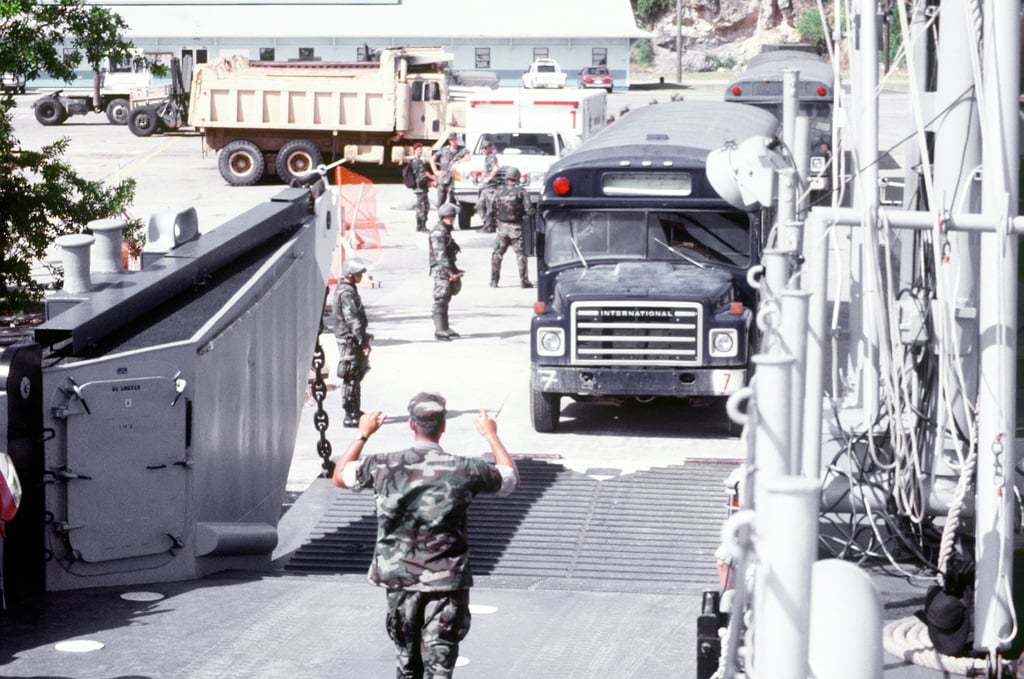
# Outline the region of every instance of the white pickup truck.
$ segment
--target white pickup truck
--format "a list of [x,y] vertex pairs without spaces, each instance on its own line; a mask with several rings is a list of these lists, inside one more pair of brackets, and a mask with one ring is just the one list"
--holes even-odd
[[503,92],[493,92],[468,99],[466,115],[466,146],[471,152],[470,160],[457,165],[454,180],[454,192],[460,205],[459,228],[469,228],[481,186],[485,162],[481,140],[487,137],[495,143],[499,164],[513,166],[520,170],[522,183],[535,203],[542,188],[545,174],[552,163],[606,124],[606,93],[589,91],[567,92],[558,93],[521,93],[510,96]]
[[577,136],[556,132],[536,130],[512,129],[467,135],[467,148],[471,149],[471,160],[456,166],[454,189],[460,207],[459,218],[459,228],[469,228],[482,184],[484,161],[482,140],[488,138],[495,143],[500,166],[514,166],[520,170],[521,182],[534,202],[538,199],[546,170],[556,160],[581,142]]
[[527,89],[538,88],[565,88],[567,76],[560,68],[558,63],[552,59],[542,58],[534,61],[522,77],[522,86]]

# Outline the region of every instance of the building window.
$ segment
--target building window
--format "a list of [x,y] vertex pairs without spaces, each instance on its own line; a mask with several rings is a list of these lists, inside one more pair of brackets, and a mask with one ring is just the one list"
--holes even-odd
[[541,59],[549,58],[549,49],[545,47],[534,47],[533,50],[533,60]]
[[489,69],[491,66],[491,53],[490,48],[484,47],[475,48],[475,68],[480,69]]
[[203,64],[204,63],[208,63],[208,49],[197,49],[195,52],[195,63]]
[[607,48],[600,47],[592,48],[592,65],[601,66],[607,66]]
[[314,48],[310,47],[299,47],[298,50],[298,58],[303,61],[315,59],[315,52]]
[[259,48],[259,61],[268,61],[272,62],[275,61],[275,48]]

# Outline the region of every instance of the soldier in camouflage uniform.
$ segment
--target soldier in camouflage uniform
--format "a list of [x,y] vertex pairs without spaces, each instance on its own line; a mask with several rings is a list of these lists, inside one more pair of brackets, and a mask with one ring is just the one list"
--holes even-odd
[[459,135],[455,132],[451,132],[448,136],[444,147],[431,156],[430,163],[433,173],[437,179],[437,206],[439,207],[446,202],[456,204],[453,185],[454,181],[455,164],[456,165],[469,159],[469,151],[464,147],[459,145]]
[[497,435],[497,424],[482,410],[473,423],[489,445],[495,464],[478,457],[457,456],[445,452],[438,443],[445,429],[446,400],[438,394],[420,392],[409,401],[409,425],[415,436],[410,449],[360,458],[364,444],[386,420],[380,411],[362,415],[359,423],[360,437],[352,442],[334,468],[333,481],[339,487],[374,490],[378,526],[376,546],[368,575],[370,582],[387,589],[387,630],[396,647],[397,678],[451,678],[460,643],[470,629],[469,590],[473,583],[466,531],[467,509],[475,497],[482,493],[510,494],[518,485],[518,473],[514,462]]
[[499,162],[493,141],[489,139],[483,143],[483,149],[485,156],[484,167],[477,207],[483,222],[482,233],[492,233],[496,231],[496,226],[494,206],[494,197],[500,185],[499,174]]
[[416,181],[414,192],[416,199],[416,215],[417,231],[427,231],[426,225],[430,208],[428,188],[436,185],[436,178],[427,168],[426,162],[422,159],[423,145],[418,142],[413,145],[414,158],[410,161]]
[[357,288],[367,267],[360,259],[352,258],[343,263],[343,277],[337,286],[333,309],[334,313],[334,331],[340,356],[337,374],[343,381],[343,407],[345,414],[343,427],[357,427],[360,414],[361,381],[369,369],[370,342],[373,336],[367,333],[367,317]]
[[460,291],[462,271],[456,266],[456,258],[461,249],[451,236],[454,220],[458,213],[458,207],[446,202],[438,209],[439,221],[429,233],[429,269],[434,281],[432,296],[433,300],[432,315],[435,326],[435,339],[442,341],[449,341],[459,336],[449,325],[448,311],[451,298]]
[[494,200],[494,208],[498,225],[492,257],[490,287],[497,287],[499,282],[502,260],[507,248],[511,245],[516,255],[521,287],[532,288],[533,284],[528,280],[527,265],[523,237],[523,221],[525,214],[534,215],[535,209],[526,192],[519,184],[520,173],[517,167],[506,167],[501,170],[507,181],[498,191]]

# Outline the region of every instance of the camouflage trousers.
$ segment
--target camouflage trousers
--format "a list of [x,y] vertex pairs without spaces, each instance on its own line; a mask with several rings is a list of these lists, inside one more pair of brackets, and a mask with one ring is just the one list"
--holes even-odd
[[337,375],[343,379],[343,409],[346,414],[359,414],[361,402],[361,382],[369,368],[369,361],[366,355],[353,340],[349,339],[339,343],[340,360]]
[[439,182],[437,190],[437,207],[439,207],[446,202],[457,204],[454,192],[454,183],[452,179],[444,182]]
[[415,206],[416,212],[416,216],[417,230],[426,230],[430,207],[428,193],[426,189],[420,189],[415,191],[416,202]]
[[452,283],[449,275],[445,272],[439,271],[432,271],[433,285],[432,293],[433,305],[432,307],[433,313],[447,313],[452,295]]
[[516,258],[520,280],[524,281],[528,280],[527,259],[525,254],[523,232],[522,225],[499,221],[497,228],[491,262],[491,281],[496,283],[500,277],[502,259],[509,246],[513,248]]
[[480,191],[476,211],[480,214],[484,228],[496,228],[496,217],[494,203],[496,187],[488,186],[484,186]]
[[458,656],[459,642],[464,639],[470,628],[469,589],[452,591],[428,592],[393,590],[387,593],[388,609],[386,623],[387,631],[396,648],[396,679],[450,679]]

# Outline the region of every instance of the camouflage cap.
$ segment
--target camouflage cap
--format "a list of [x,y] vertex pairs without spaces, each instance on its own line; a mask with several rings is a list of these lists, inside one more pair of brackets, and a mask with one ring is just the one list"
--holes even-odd
[[446,401],[444,397],[437,393],[425,392],[420,392],[413,397],[409,402],[408,408],[410,417],[419,422],[429,422],[444,421],[446,414]]

